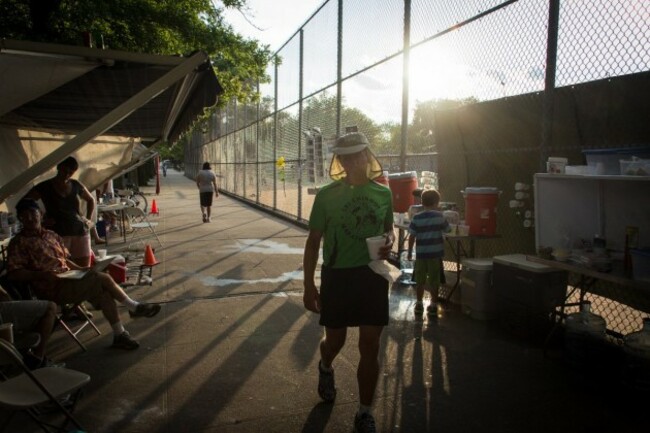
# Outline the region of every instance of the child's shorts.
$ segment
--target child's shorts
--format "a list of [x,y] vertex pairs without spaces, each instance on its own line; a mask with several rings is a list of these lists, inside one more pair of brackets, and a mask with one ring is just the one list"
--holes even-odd
[[432,258],[430,259],[416,259],[414,267],[414,276],[416,284],[422,285],[428,282],[432,287],[440,285],[441,265],[441,260],[438,258]]

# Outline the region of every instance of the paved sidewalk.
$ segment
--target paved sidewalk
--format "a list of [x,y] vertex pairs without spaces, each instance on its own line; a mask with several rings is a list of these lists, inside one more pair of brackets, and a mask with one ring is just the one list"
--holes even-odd
[[[316,394],[319,329],[316,316],[302,309],[302,253],[306,231],[224,195],[217,198],[211,223],[202,223],[195,183],[170,168],[162,180],[161,195],[148,197],[156,200],[161,215],[152,218],[165,247],[155,249],[155,257],[162,262],[154,270],[152,286],[131,286],[128,293],[140,300],[163,303],[162,313],[152,319],[130,320],[124,307],[120,309],[126,327],[142,346],[133,353],[110,349],[113,333],[99,311],[94,315],[103,335],[96,337],[88,330],[81,335],[89,351],[83,352],[60,329],[54,333],[49,355],[91,375],[92,380],[75,413],[89,433],[308,432],[353,432],[352,421],[358,405],[356,330],[349,331],[348,343],[335,363],[338,393],[335,404],[322,404]],[[472,320],[462,315],[454,306],[447,306],[436,320],[413,321],[413,294],[409,287],[395,286],[391,292],[391,322],[384,334],[381,367],[374,410],[379,432],[524,432],[643,431],[648,425],[643,412],[632,407],[633,399],[603,376],[586,377],[566,367],[559,349],[544,356],[539,344],[510,336],[494,324]],[[7,432],[37,432],[21,414],[14,419]],[[126,247],[120,237],[115,236],[110,253]]]

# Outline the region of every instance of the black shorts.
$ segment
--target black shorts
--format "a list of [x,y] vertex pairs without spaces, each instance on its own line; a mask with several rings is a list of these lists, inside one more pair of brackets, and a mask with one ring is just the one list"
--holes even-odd
[[214,192],[200,192],[200,206],[204,207],[208,207],[212,206],[212,204]]
[[331,328],[354,327],[363,325],[376,326],[384,326],[388,325],[389,309],[388,293],[389,285],[387,280],[374,272],[367,266],[353,268],[337,269],[323,267],[321,271],[321,283],[320,298],[321,302],[320,325]]

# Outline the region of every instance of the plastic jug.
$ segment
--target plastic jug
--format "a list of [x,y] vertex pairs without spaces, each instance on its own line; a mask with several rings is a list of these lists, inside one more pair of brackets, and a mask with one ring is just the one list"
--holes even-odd
[[579,367],[586,367],[593,366],[599,362],[605,348],[606,322],[602,317],[591,312],[591,304],[588,300],[581,304],[581,311],[568,315],[565,321],[566,330],[565,337],[565,350],[566,358],[569,363]]
[[639,331],[631,333],[625,336],[624,341],[624,352],[625,356],[624,377],[626,382],[632,387],[647,391],[650,391],[650,318],[644,318],[642,329]]

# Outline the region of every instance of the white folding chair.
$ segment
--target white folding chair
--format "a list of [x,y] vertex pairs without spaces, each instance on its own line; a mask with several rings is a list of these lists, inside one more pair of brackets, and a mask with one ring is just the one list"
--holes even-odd
[[163,246],[155,230],[159,223],[149,221],[146,214],[142,209],[135,207],[126,207],[124,211],[132,230],[130,246],[135,240],[141,237],[140,232],[143,231],[148,231],[153,234],[160,246]]
[[[16,412],[23,411],[46,432],[53,428],[58,432],[64,431],[67,424],[72,422],[78,430],[85,430],[72,414],[83,387],[89,383],[91,377],[84,373],[70,369],[58,367],[46,367],[31,371],[24,363],[20,354],[12,344],[0,338],[0,363],[3,367],[18,370],[15,375],[2,372],[0,386],[0,406],[12,411],[0,431],[4,431]],[[46,404],[61,413],[65,418],[60,425],[53,425],[50,420],[44,420],[42,408]],[[65,399],[66,403],[61,402]]]

